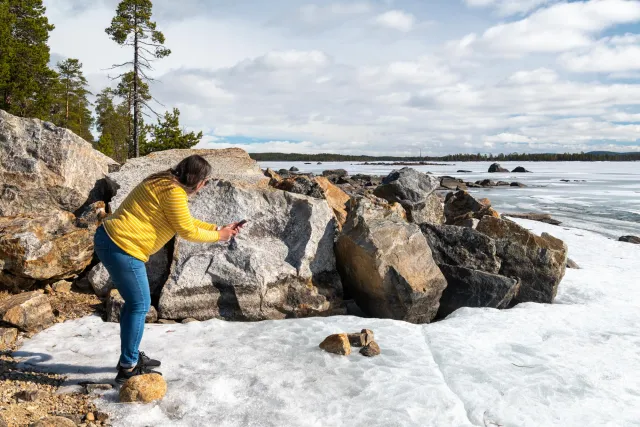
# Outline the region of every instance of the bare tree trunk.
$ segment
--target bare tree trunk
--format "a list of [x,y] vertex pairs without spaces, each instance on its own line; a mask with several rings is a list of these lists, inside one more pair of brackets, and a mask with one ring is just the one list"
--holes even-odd
[[134,155],[135,158],[139,157],[138,134],[138,119],[139,109],[138,86],[138,26],[137,5],[134,9],[135,17],[135,24],[136,24],[134,29],[135,33],[134,38],[134,80],[133,85],[134,89],[134,106],[133,129]]
[[69,116],[69,93],[70,91],[69,86],[67,83],[66,92],[66,108],[65,123],[65,127],[68,128]]

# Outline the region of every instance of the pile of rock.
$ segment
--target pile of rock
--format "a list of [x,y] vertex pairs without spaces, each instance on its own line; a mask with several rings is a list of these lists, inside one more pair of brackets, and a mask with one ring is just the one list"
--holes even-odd
[[[441,317],[461,306],[480,306],[504,308],[521,301],[552,302],[566,264],[566,246],[549,235],[535,236],[513,222],[501,219],[488,199],[475,199],[465,190],[469,187],[503,183],[468,183],[452,177],[439,178],[405,167],[382,178],[368,175],[349,176],[346,170],[326,170],[322,176],[301,173],[295,167],[277,172],[269,169],[264,172],[243,150],[170,150],[131,160],[120,167],[71,133],[39,121],[19,119],[4,113],[0,116],[0,175],[6,178],[0,198],[0,242],[0,281],[13,292],[45,286],[52,292],[63,291],[67,285],[55,285],[61,278],[75,281],[76,286],[91,289],[105,301],[107,320],[117,322],[123,301],[102,265],[93,265],[92,235],[108,211],[115,210],[134,187],[150,174],[170,168],[189,155],[200,154],[212,163],[214,182],[189,201],[192,214],[203,221],[223,223],[249,219],[234,251],[224,244],[194,244],[175,238],[147,263],[153,306],[146,321],[181,321],[187,319],[263,320],[345,313],[344,293],[369,315],[422,323]],[[19,300],[3,303],[0,315],[17,328],[34,332],[52,323],[44,294],[26,294]],[[42,200],[56,208],[44,214],[33,211],[42,207]],[[438,190],[450,190],[443,202]]]
[[430,175],[422,173],[414,169],[408,168],[404,168],[399,170],[394,171],[381,181],[383,183],[374,190],[375,195],[390,202],[395,202],[401,204],[407,213],[407,218],[410,222],[417,223],[429,222],[432,223],[444,223],[444,215],[441,202],[435,191],[439,188],[440,184],[438,179]]
[[351,354],[351,348],[354,347],[361,348],[359,352],[364,356],[369,357],[373,357],[379,355],[381,351],[380,347],[374,339],[373,331],[364,328],[360,333],[348,333],[334,334],[327,337],[320,343],[319,347],[325,351],[334,354],[347,356]]

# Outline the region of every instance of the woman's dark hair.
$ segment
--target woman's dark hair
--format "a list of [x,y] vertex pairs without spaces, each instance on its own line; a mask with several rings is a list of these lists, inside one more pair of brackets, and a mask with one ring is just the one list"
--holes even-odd
[[206,180],[211,173],[212,167],[204,158],[198,155],[193,155],[184,159],[171,169],[151,175],[144,180],[148,181],[161,178],[171,179],[184,188],[187,193],[191,193],[195,191],[199,183]]

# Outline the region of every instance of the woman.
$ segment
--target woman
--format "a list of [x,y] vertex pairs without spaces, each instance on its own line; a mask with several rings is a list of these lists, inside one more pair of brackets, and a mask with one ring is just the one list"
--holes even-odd
[[184,159],[175,168],[149,176],[132,191],[116,211],[109,217],[97,231],[94,240],[96,253],[110,275],[112,281],[125,301],[121,311],[120,320],[121,353],[116,381],[121,384],[133,376],[154,372],[149,368],[160,366],[160,362],[147,357],[139,348],[144,329],[145,319],[151,303],[149,286],[145,265],[151,255],[157,252],[175,235],[192,242],[210,243],[229,240],[236,235],[241,227],[237,222],[221,228],[192,218],[188,206],[188,196],[194,195],[206,185],[211,169],[210,164],[200,156],[195,155]]

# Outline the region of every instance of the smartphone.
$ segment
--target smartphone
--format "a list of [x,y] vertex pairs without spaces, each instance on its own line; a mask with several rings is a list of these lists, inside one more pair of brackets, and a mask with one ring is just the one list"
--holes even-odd
[[241,221],[236,225],[236,228],[241,227],[247,223],[247,220],[246,219]]

